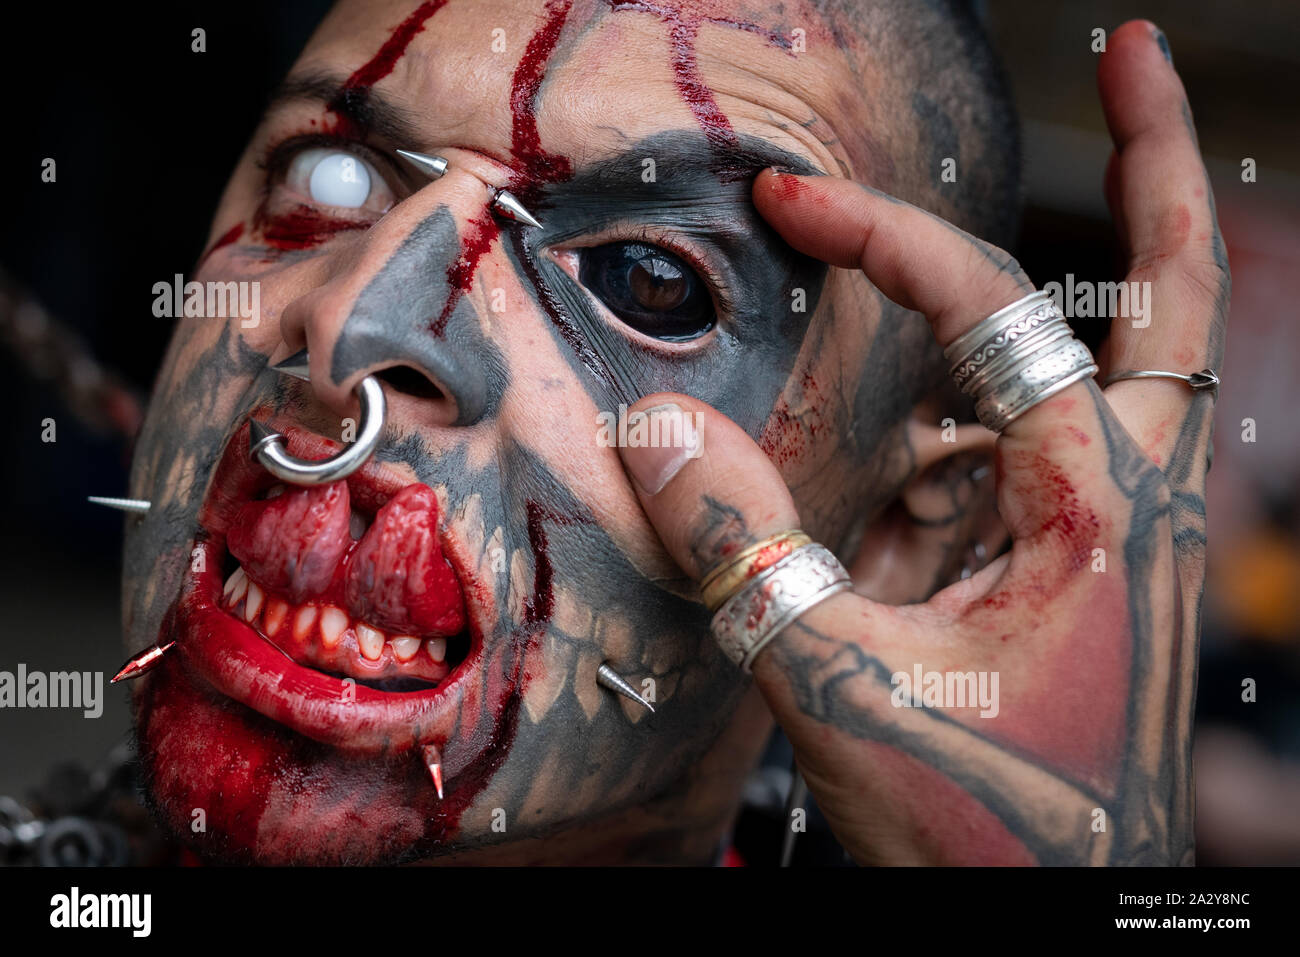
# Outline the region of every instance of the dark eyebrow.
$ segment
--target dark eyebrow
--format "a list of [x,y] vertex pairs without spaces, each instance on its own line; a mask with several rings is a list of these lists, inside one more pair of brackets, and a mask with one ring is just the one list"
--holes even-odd
[[418,142],[418,137],[410,112],[400,107],[370,87],[349,87],[345,77],[325,71],[307,71],[287,77],[270,97],[266,112],[270,113],[292,103],[306,101],[318,102],[355,128],[361,135],[372,134],[394,144],[413,144]]

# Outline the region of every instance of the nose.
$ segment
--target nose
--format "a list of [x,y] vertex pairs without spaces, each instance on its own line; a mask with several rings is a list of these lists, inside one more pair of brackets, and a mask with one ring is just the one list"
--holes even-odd
[[375,374],[391,391],[414,399],[422,425],[471,425],[494,413],[505,384],[504,362],[498,349],[487,337],[474,300],[484,294],[492,268],[504,268],[504,257],[493,266],[491,252],[502,228],[489,209],[495,190],[482,178],[454,169],[404,200],[330,262],[326,282],[287,305],[281,319],[281,335],[292,350],[306,346],[311,356],[310,387],[320,400],[342,415],[355,406],[353,391],[366,375]]

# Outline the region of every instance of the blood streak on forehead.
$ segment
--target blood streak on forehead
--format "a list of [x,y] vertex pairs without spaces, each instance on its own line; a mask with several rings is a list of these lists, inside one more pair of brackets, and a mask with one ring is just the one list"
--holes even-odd
[[357,111],[344,109],[349,105],[355,106],[366,99],[373,85],[390,74],[413,40],[424,28],[428,20],[446,4],[447,0],[430,0],[421,4],[404,20],[396,28],[374,56],[348,77],[334,98],[328,105],[328,109],[334,112],[340,123],[349,123],[347,116],[356,115]]
[[[535,110],[535,102],[573,0],[548,0],[544,22],[532,36],[512,76],[510,101],[512,117],[511,146],[512,165],[510,186],[526,206],[535,203],[542,184],[566,181],[573,175],[573,166],[567,157],[547,152],[541,145]],[[463,233],[461,255],[447,268],[448,298],[441,312],[430,324],[432,335],[442,336],[449,319],[460,300],[472,287],[479,262],[500,234],[500,227],[489,213],[482,218],[472,221]]]
[[[770,45],[793,55],[791,37],[760,26],[755,23],[722,15],[722,8],[717,3],[661,0],[605,0],[613,11],[634,11],[654,14],[668,25],[671,54],[671,65],[677,90],[715,152],[726,155],[736,150],[738,142],[734,128],[717,103],[712,91],[702,79],[697,62],[696,43],[700,27],[705,23],[744,31],[763,37]],[[731,170],[724,167],[717,170],[724,179],[750,175],[750,170]]]

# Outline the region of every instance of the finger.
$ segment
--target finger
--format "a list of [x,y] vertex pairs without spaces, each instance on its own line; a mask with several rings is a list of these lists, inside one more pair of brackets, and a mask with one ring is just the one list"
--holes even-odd
[[[1022,296],[1031,286],[1009,255],[914,207],[880,193],[843,180],[763,172],[755,182],[755,201],[761,213],[793,247],[839,266],[861,268],[875,286],[900,305],[925,312],[940,343],[945,345],[987,316]],[[1012,561],[1012,571],[1038,566],[1066,570],[1079,568],[1079,555],[1110,544],[1097,541],[1092,516],[1106,516],[1116,504],[1107,495],[1107,450],[1110,437],[1101,424],[1104,415],[1115,432],[1122,432],[1091,379],[1072,384],[1024,413],[1003,431],[997,446],[999,465],[999,511],[1019,549],[1020,561]]]
[[[892,301],[925,314],[940,345],[946,346],[983,319],[1034,289],[1011,255],[918,208],[870,188],[841,179],[801,176],[766,170],[757,177],[754,188],[755,203],[761,214],[796,249],[838,266],[860,268],[869,280]],[[1002,432],[1035,447],[1051,439],[1047,431],[1068,427],[1084,433],[1089,439],[1097,437],[1095,416],[1090,414],[1085,385],[1077,381],[1021,415]]]
[[794,248],[836,266],[861,269],[882,293],[899,305],[925,314],[940,344],[945,346],[981,319],[1034,289],[1014,257],[921,209],[866,186],[832,177],[805,177],[767,169],[758,175],[752,192],[759,212]]
[[[1168,56],[1163,34],[1149,21],[1131,21],[1112,33],[1098,65],[1099,91],[1116,150],[1107,174],[1107,195],[1129,257],[1130,315],[1117,317],[1111,326],[1108,373],[1148,369],[1188,373],[1219,366],[1229,283],[1226,256],[1215,217],[1212,192],[1198,148],[1185,92]],[[1195,394],[1176,380],[1124,380],[1106,391],[1119,419],[1153,458],[1167,460]]]
[[[652,417],[646,434],[661,437],[658,446],[643,444],[618,449],[645,513],[668,552],[688,576],[697,581],[747,547],[780,532],[799,527],[799,515],[778,469],[756,443],[735,423],[702,402],[683,395],[661,394],[640,399],[629,411],[629,426],[638,412],[646,412]],[[664,441],[663,436],[684,436],[680,445]],[[865,599],[850,596],[852,601],[872,604]]]

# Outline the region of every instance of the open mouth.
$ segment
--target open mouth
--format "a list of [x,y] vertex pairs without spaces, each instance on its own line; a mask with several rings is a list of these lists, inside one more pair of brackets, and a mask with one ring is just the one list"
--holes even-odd
[[[474,564],[444,520],[435,490],[399,476],[390,466],[372,461],[344,480],[316,488],[286,487],[249,458],[246,422],[230,437],[201,508],[194,560],[169,625],[186,669],[218,692],[311,739],[354,754],[389,756],[430,746],[446,750],[442,771],[450,777],[479,757],[516,690],[522,648],[506,639],[485,655],[483,637],[495,623],[492,595],[475,584]],[[319,459],[338,450],[338,444],[289,425],[275,424],[293,455]],[[460,714],[467,695],[477,706],[468,722]],[[496,679],[479,681],[489,659]]]
[[276,483],[261,497],[243,503],[227,536],[227,562],[236,562],[223,587],[220,607],[297,663],[379,690],[398,693],[435,689],[468,655],[471,643],[459,580],[443,556],[438,538],[438,503],[432,490],[423,484],[409,484],[372,513],[353,501],[346,481],[319,487],[288,488]]

